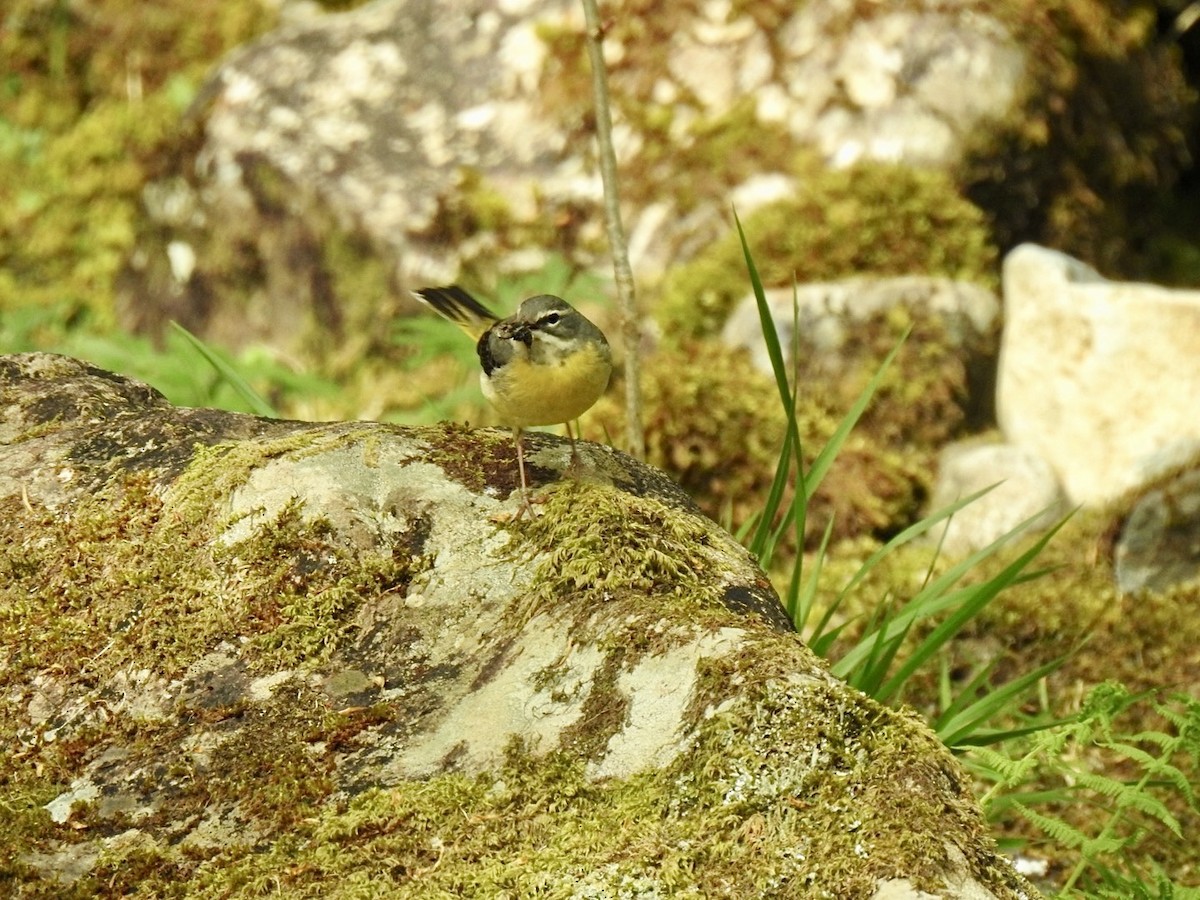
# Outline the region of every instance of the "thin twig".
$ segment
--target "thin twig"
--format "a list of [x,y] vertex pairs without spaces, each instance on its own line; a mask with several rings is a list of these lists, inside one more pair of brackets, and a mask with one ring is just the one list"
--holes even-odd
[[646,458],[642,418],[640,380],[640,323],[636,308],[634,283],[620,211],[616,161],[612,138],[612,125],[607,77],[602,48],[603,32],[596,0],[582,0],[586,23],[585,40],[592,69],[598,154],[603,185],[605,215],[614,268],[615,283],[621,315],[622,336],[625,352],[626,414],[627,423],[626,436],[628,452],[639,460]]

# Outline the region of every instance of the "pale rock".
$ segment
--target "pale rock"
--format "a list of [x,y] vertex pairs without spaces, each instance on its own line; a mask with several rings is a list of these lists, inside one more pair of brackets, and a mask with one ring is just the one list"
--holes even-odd
[[1151,284],[1108,281],[1087,265],[1064,254],[1034,245],[1023,245],[1010,252],[1003,265],[1004,325],[998,373],[997,409],[1000,426],[1009,441],[1048,460],[1073,502],[1101,506],[1143,483],[1146,459],[1179,440],[1200,438],[1197,398],[1200,394],[1200,290],[1171,289]]
[[[901,305],[918,317],[940,317],[949,339],[960,349],[986,343],[999,317],[999,302],[992,292],[977,285],[944,278],[903,276],[891,278],[854,278],[841,281],[798,285],[795,294],[790,287],[766,291],[767,301],[782,345],[787,351],[793,346],[795,330],[799,329],[803,352],[819,354],[832,370],[842,366],[842,350],[863,322]],[[727,321],[721,337],[728,346],[747,348],[757,369],[769,373],[771,368],[754,299],[752,295],[741,302]]]
[[1027,522],[1024,530],[1047,528],[1066,511],[1056,475],[1040,456],[1008,444],[950,444],[940,453],[937,476],[930,501],[930,512],[934,513],[965,497],[990,487],[988,492],[962,508],[928,535],[951,558],[963,557],[990,544]]

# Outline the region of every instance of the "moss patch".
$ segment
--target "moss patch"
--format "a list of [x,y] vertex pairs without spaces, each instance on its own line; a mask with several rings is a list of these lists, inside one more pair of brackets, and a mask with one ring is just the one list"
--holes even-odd
[[169,0],[149,6],[128,0],[99,0],[85,6],[17,0],[5,8],[5,27],[0,32],[0,57],[6,61],[6,81],[0,93],[0,193],[17,200],[0,205],[0,308],[67,303],[67,314],[96,313],[104,322],[112,315],[115,280],[133,246],[141,189],[178,137],[180,117],[210,65],[224,53],[266,29],[274,19],[266,4],[202,0],[198,3]]
[[[588,782],[580,757],[568,752],[535,757],[515,742],[499,770],[479,777],[444,776],[311,806],[312,790],[320,791],[320,769],[288,757],[274,763],[309,771],[307,778],[278,793],[276,807],[295,810],[268,845],[255,847],[248,834],[224,847],[169,858],[161,849],[133,842],[107,853],[87,886],[98,896],[120,896],[139,875],[138,889],[198,898],[259,896],[266,888],[293,897],[441,897],[498,895],[571,897],[585,891],[678,896],[866,897],[884,879],[925,866],[930,875],[918,884],[933,891],[949,852],[941,836],[950,831],[967,838],[958,848],[973,871],[993,875],[1000,869],[969,803],[947,807],[947,792],[960,788],[958,767],[931,739],[916,739],[905,716],[849,698],[823,684],[797,690],[772,682],[751,684],[737,710],[711,716],[699,728],[695,750],[663,772],[602,783]],[[707,673],[712,682],[738,676],[736,662]],[[789,758],[786,747],[804,748]],[[895,828],[898,816],[910,827]]]
[[[973,281],[992,286],[996,280],[997,255],[983,211],[960,197],[952,180],[943,173],[876,163],[861,163],[843,170],[827,171],[810,161],[797,174],[804,188],[793,198],[773,203],[744,218],[743,227],[762,282],[767,288],[865,275],[933,275]],[[693,262],[677,268],[666,277],[655,313],[666,333],[676,338],[712,334],[718,331],[736,302],[750,293],[743,251],[736,232],[727,233]]]

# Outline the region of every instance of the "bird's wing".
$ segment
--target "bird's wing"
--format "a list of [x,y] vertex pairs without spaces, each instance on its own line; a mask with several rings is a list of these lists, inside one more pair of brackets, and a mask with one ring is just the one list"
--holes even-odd
[[457,285],[451,285],[445,287],[423,288],[413,292],[414,297],[427,304],[440,314],[456,324],[477,341],[497,320],[497,316],[479,302],[466,291]]

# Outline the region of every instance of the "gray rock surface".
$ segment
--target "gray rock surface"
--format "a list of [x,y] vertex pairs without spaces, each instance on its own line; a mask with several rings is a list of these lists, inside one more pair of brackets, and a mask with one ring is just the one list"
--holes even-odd
[[[486,256],[489,270],[538,269],[550,245],[588,266],[607,253],[593,143],[576,96],[566,96],[546,36],[580,35],[583,25],[579,5],[561,0],[495,4],[481,0],[380,0],[349,12],[293,23],[234,53],[214,74],[191,113],[198,137],[177,172],[145,190],[150,226],[128,272],[124,318],[129,324],[157,331],[171,317],[221,343],[235,346],[258,337],[292,345],[402,307],[408,290],[457,277],[464,264]],[[841,0],[803,3],[774,28],[723,2],[674,11],[670,26],[647,15],[645,47],[610,39],[606,47],[615,91],[627,93],[666,121],[665,133],[616,112],[617,157],[643,180],[658,181],[651,143],[664,140],[679,152],[705,152],[703,122],[719,121],[751,97],[758,117],[840,166],[859,158],[923,164],[951,164],[979,126],[1008,112],[1024,67],[1023,52],[998,21],[979,9],[969,16],[940,12],[935,3],[863,18],[858,5]],[[665,188],[626,209],[636,275],[651,282],[727,229],[730,198],[744,202],[743,212],[797,187],[787,173],[766,168],[687,208]],[[367,298],[340,295],[330,245],[380,261],[384,272],[369,314],[355,307]],[[666,55],[657,54],[659,28],[668,29]]]
[[842,166],[864,159],[924,165],[947,165],[958,161],[968,140],[982,122],[1003,116],[1016,100],[1026,64],[1025,52],[998,20],[979,9],[966,16],[958,10],[939,10],[935,4],[914,4],[908,8],[881,10],[879,15],[862,16],[850,0],[827,0],[804,4],[785,24],[775,40],[785,53],[783,94],[769,107],[797,138],[817,146],[831,164]]
[[1200,577],[1200,443],[1193,441],[1175,446],[1159,460],[1162,466],[1149,467],[1147,488],[1132,493],[1114,545],[1114,572],[1118,588],[1124,593],[1133,593],[1145,590],[1162,592]]
[[833,678],[789,629],[768,583],[733,539],[702,517],[661,476],[604,447],[584,444],[582,480],[555,483],[569,456],[561,439],[532,436],[531,469],[542,515],[513,523],[515,473],[508,433],[451,428],[403,429],[368,423],[307,424],[172,407],[152,389],[66,358],[34,354],[0,359],[0,473],[0,743],[23,760],[0,791],[11,829],[4,838],[19,882],[44,893],[58,889],[252,895],[262,884],[293,895],[334,896],[358,883],[408,896],[568,895],[998,897],[1036,896],[991,845],[962,768],[915,716],[880,707]]
[[[847,348],[858,336],[865,322],[897,309],[907,311],[915,320],[936,320],[943,326],[947,339],[968,359],[968,368],[976,368],[994,358],[1000,309],[999,299],[990,291],[976,284],[935,277],[908,276],[889,278],[855,278],[829,283],[805,283],[792,288],[768,290],[765,295],[783,348],[790,353],[798,336],[803,354],[821,359],[820,367],[832,373],[854,364],[847,359]],[[758,370],[771,373],[771,363],[763,340],[757,305],[752,295],[742,300],[727,321],[721,337],[730,346],[747,348]]]

